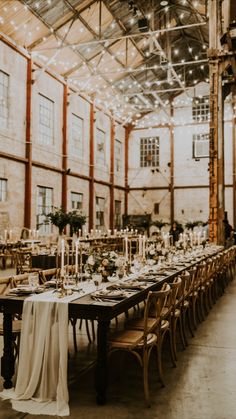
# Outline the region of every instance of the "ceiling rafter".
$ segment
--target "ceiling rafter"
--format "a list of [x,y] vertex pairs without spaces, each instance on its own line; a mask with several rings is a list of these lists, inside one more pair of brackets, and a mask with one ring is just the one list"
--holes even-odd
[[[93,73],[93,69],[90,63],[89,62],[79,51],[75,50],[72,49],[73,52],[79,56],[82,61],[86,64],[89,70]],[[51,27],[37,12],[28,5],[27,6],[34,15],[43,23],[48,27]],[[118,95],[119,93],[116,88],[113,87],[113,86],[110,82],[102,73],[98,72],[98,76],[99,74],[103,79],[107,85],[108,85],[117,92]],[[62,43],[63,39],[59,34],[58,34],[54,34]],[[23,4],[27,4],[26,0],[18,0]],[[66,45],[70,48],[71,48],[70,45]]]

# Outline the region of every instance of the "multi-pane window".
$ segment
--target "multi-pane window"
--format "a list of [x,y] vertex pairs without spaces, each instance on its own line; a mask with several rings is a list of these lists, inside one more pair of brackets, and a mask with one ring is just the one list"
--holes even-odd
[[120,229],[122,225],[121,208],[121,201],[115,200],[115,219],[114,226],[116,229]]
[[209,157],[209,134],[207,133],[203,133],[205,134],[194,134],[193,137],[193,157],[196,158]]
[[39,94],[39,141],[40,143],[48,145],[53,144],[54,136],[54,102],[49,99],[43,95]]
[[77,156],[81,158],[83,157],[83,119],[72,113],[71,118],[71,152]]
[[47,187],[37,186],[37,204],[36,221],[37,229],[39,230],[40,234],[50,234],[51,232],[51,224],[48,224],[45,217],[48,213],[52,211],[53,189]]
[[105,132],[102,130],[98,128],[96,130],[96,163],[100,164],[101,165],[105,164]]
[[83,195],[84,194],[80,193],[71,192],[71,206],[73,210],[82,210],[83,200]]
[[7,180],[5,179],[0,179],[0,202],[3,202],[7,200]]
[[104,221],[105,203],[105,199],[101,197],[96,197],[96,228],[100,229],[98,228],[104,227],[105,223]]
[[8,124],[9,112],[9,103],[8,99],[9,95],[9,75],[1,71],[0,72],[0,127],[2,128],[6,128]]
[[194,121],[202,122],[204,121],[208,121],[210,116],[209,99],[209,97],[207,96],[202,96],[204,97],[195,98],[193,99],[192,108],[192,117]]
[[150,137],[146,138],[141,138],[140,141],[140,166],[143,167],[158,167],[159,165],[159,137]]
[[115,143],[115,154],[114,158],[115,166],[115,172],[119,172],[121,171],[122,155],[122,143],[118,140],[116,138]]

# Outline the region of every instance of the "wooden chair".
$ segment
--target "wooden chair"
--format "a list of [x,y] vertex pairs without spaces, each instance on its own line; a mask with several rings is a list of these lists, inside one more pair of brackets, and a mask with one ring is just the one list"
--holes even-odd
[[185,347],[185,342],[183,334],[182,315],[181,309],[184,296],[184,292],[182,288],[182,280],[180,276],[179,276],[175,278],[174,278],[173,282],[169,284],[171,288],[171,297],[172,301],[171,308],[171,333],[173,349],[175,360],[176,362],[177,360],[177,346],[176,342],[177,332],[177,325],[179,329],[179,333],[183,347],[184,349]]
[[[157,348],[158,370],[159,376],[161,383],[163,387],[165,386],[163,377],[162,358],[162,349],[163,337],[167,330],[171,331],[170,330],[170,323],[167,324],[167,320],[163,319],[165,313],[166,316],[166,308],[168,304],[168,297],[170,296],[171,290],[170,285],[164,283],[160,291],[156,291],[157,303],[159,306],[158,311],[160,310],[161,321],[156,328],[155,310],[150,310],[148,319],[148,323],[149,331],[156,333],[157,337]],[[135,318],[130,320],[126,323],[126,328],[140,330],[144,329],[144,317],[139,318]]]
[[[158,328],[160,329],[161,317],[161,313],[165,299],[160,297],[158,292],[149,292],[146,302],[142,321],[143,325],[143,329],[131,329],[131,328],[116,332],[109,338],[109,350],[110,354],[116,351],[125,351],[135,356],[143,370],[143,383],[145,399],[147,406],[150,406],[149,388],[148,381],[148,368],[150,355],[153,348],[158,349],[158,334],[160,337],[160,333],[157,332]],[[153,317],[153,313],[155,313],[155,317]]]
[[39,283],[42,284],[43,284],[53,278],[58,278],[60,273],[60,269],[58,268],[50,268],[52,269],[40,270],[39,273]]
[[[15,358],[18,356],[19,352],[20,339],[21,327],[21,320],[17,319],[18,318],[13,318],[12,327],[12,334],[13,338],[12,342],[15,356]],[[9,276],[8,277],[4,277],[0,278],[0,294],[3,295],[7,294],[11,288],[13,288],[15,285],[13,278],[13,277]],[[3,324],[1,321],[0,326],[0,336],[3,336]]]

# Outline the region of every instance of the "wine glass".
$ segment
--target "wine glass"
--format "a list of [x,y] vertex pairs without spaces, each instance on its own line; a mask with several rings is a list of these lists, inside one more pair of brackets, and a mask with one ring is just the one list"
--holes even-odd
[[97,292],[102,281],[102,275],[97,273],[95,273],[92,275],[92,279],[94,283],[94,285],[96,286],[96,290]]
[[33,289],[31,290],[35,290],[38,287],[39,283],[39,277],[38,273],[34,273],[36,272],[32,273],[29,273],[28,281],[30,286]]

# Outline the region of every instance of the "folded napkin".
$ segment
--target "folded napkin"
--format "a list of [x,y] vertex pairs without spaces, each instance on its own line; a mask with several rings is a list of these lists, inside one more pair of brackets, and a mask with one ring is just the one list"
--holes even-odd
[[13,409],[26,413],[65,416],[69,415],[67,376],[68,340],[68,302],[79,297],[76,293],[60,300],[51,292],[27,298],[24,302],[22,318],[22,326],[18,373],[15,390],[8,390],[1,393],[2,398],[11,398]]

